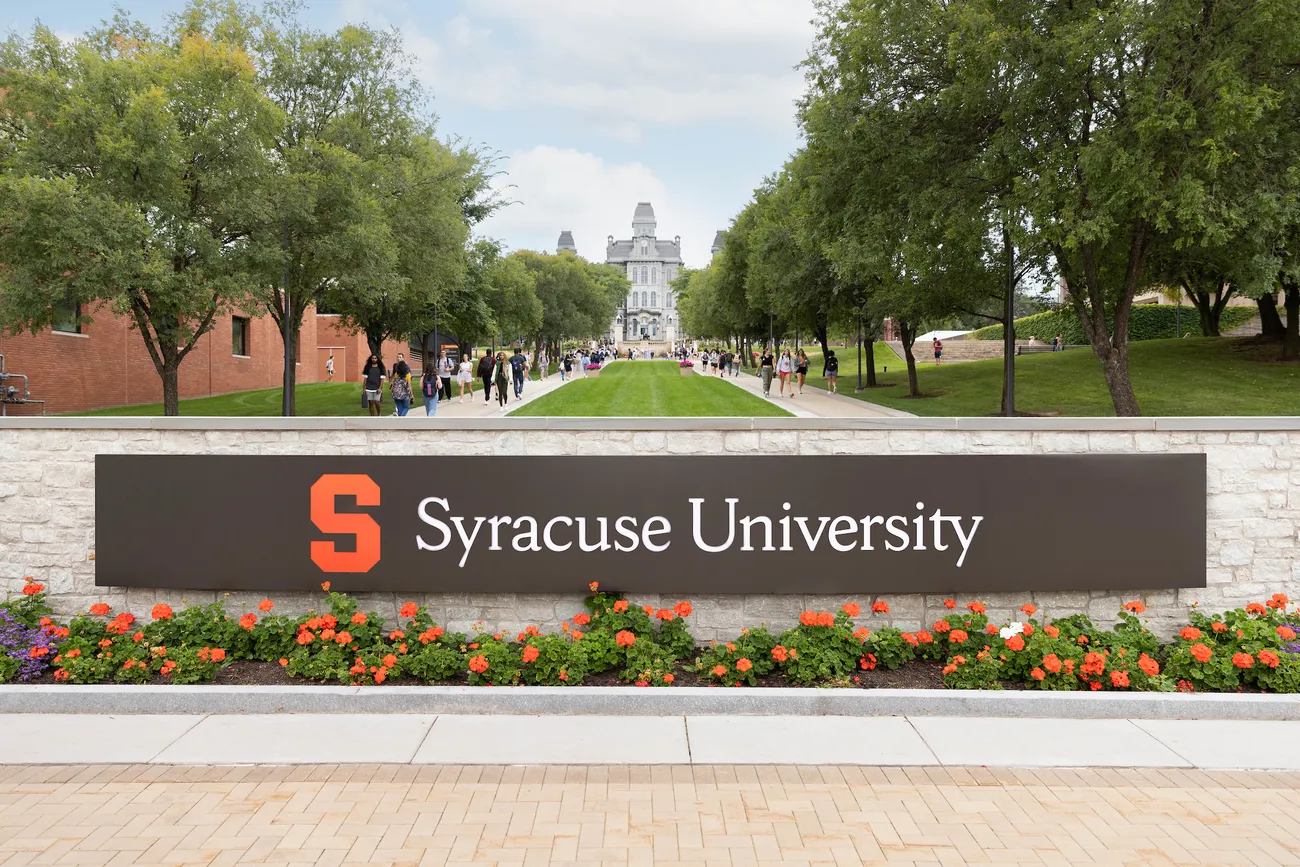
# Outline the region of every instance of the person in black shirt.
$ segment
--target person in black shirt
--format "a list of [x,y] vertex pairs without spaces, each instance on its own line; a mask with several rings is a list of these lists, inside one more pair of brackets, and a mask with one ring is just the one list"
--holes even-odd
[[517,400],[521,398],[525,378],[528,366],[527,358],[522,353],[522,349],[517,347],[509,360],[511,371],[515,396]]
[[760,372],[763,388],[763,397],[770,397],[770,389],[775,370],[775,358],[771,350],[765,347],[760,362]]
[[381,412],[382,390],[386,375],[385,369],[376,356],[372,354],[367,361],[362,372],[363,382],[368,408],[368,414],[372,416],[379,416]]
[[827,379],[829,389],[831,393],[837,393],[837,384],[839,361],[833,350],[828,350],[824,359],[824,363],[823,376]]

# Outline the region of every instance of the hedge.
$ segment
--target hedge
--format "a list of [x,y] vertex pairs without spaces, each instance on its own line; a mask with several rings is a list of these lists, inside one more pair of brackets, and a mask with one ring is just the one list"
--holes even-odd
[[[1062,334],[1067,345],[1087,345],[1088,341],[1073,310],[1067,307],[1015,320],[1017,339],[1028,339],[1031,335],[1047,343],[1058,334]],[[1180,336],[1176,331],[1178,314],[1175,305],[1134,305],[1130,318],[1129,341],[1174,338]],[[1225,307],[1220,320],[1221,331],[1227,331],[1249,321],[1258,315],[1257,307]],[[1200,336],[1199,314],[1195,308],[1184,306],[1181,315],[1182,332]],[[977,340],[1003,340],[1003,326],[999,323],[970,332],[965,338]]]

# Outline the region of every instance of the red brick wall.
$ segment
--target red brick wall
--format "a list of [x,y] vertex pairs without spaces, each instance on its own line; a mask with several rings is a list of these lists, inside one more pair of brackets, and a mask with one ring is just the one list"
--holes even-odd
[[[0,355],[4,355],[7,372],[27,375],[32,398],[45,400],[48,413],[64,413],[100,408],[162,402],[162,383],[140,335],[125,320],[103,308],[90,308],[85,312],[95,321],[83,324],[80,336],[49,331],[11,335],[0,331]],[[269,316],[249,317],[248,358],[232,355],[232,315],[219,316],[212,331],[205,335],[180,364],[179,379],[181,398],[209,396],[245,390],[280,387],[283,373],[283,344],[274,321]],[[333,317],[319,317],[309,312],[301,330],[297,377],[300,384],[324,380],[323,362],[317,370],[318,319],[328,324]],[[39,413],[39,408],[7,406],[11,415]],[[336,379],[343,368],[336,363]]]

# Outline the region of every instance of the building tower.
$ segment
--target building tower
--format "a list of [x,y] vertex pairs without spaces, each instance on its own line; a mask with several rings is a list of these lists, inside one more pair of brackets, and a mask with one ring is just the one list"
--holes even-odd
[[563,230],[560,234],[557,244],[557,253],[567,250],[574,253],[576,256],[577,250],[576,246],[571,230]]
[[715,256],[723,249],[724,241],[724,232],[720,230],[715,234],[715,238],[711,247],[711,254]]

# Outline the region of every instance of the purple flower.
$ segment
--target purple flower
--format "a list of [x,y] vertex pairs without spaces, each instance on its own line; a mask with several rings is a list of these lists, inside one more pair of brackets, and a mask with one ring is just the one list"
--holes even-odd
[[[8,610],[0,609],[0,653],[15,659],[20,663],[14,680],[25,682],[41,676],[47,669],[53,656],[56,652],[56,640],[39,627],[30,627],[17,620]],[[33,647],[43,647],[48,649],[49,653],[41,657],[32,658],[30,652]]]
[[1295,654],[1300,654],[1300,641],[1295,641],[1297,642],[1286,643],[1281,646],[1283,652]]

